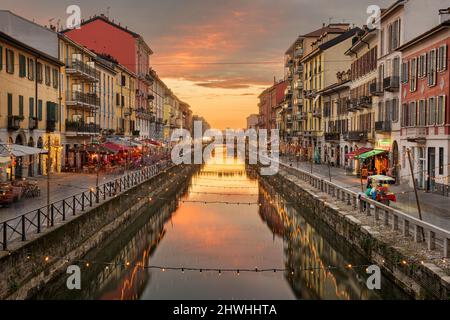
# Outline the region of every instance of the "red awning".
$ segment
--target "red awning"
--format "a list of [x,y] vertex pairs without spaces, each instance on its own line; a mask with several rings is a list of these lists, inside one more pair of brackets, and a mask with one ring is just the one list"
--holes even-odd
[[362,154],[374,150],[371,148],[367,148],[363,147],[351,152],[346,154],[346,158],[351,160],[358,156]]
[[152,139],[146,139],[145,138],[144,143],[151,144],[157,146],[161,146],[161,142],[160,144],[159,142]]
[[101,145],[105,148],[111,150],[115,152],[124,151],[129,151],[133,150],[133,148],[128,146],[122,145],[117,144],[112,142],[107,142]]

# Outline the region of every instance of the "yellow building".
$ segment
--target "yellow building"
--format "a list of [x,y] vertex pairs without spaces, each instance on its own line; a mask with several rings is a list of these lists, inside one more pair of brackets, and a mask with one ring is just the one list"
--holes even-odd
[[63,130],[64,160],[65,158],[64,169],[68,171],[79,170],[87,163],[87,157],[86,146],[99,136],[100,132],[100,127],[96,120],[96,116],[100,107],[100,102],[99,90],[101,73],[96,67],[96,55],[82,46],[74,42],[64,35],[59,35],[60,61],[65,65],[62,69],[63,78],[62,85],[62,89],[64,93],[62,96],[62,112],[64,116]]
[[359,28],[347,29],[342,28],[336,30],[332,33],[325,32],[312,43],[310,52],[302,58],[301,62],[304,66],[304,95],[305,99],[304,104],[305,119],[304,128],[304,146],[308,148],[310,157],[313,156],[316,162],[320,162],[324,159],[323,136],[323,97],[318,92],[335,83],[337,73],[350,68],[351,58],[344,54],[351,45],[353,38],[360,30]]
[[[2,143],[11,143],[41,148],[50,149],[50,172],[57,172],[61,170],[62,163],[61,132],[62,126],[60,108],[61,101],[60,72],[61,62],[56,59],[25,44],[1,32],[0,33],[0,138]],[[30,155],[30,156],[14,158],[10,165],[3,169],[2,177],[8,179],[47,174],[47,155]]]
[[118,64],[116,66],[117,73],[115,80],[115,109],[116,127],[115,131],[116,135],[127,137],[139,137],[139,132],[136,131],[136,127],[135,88],[136,78],[135,74],[130,71],[122,65]]

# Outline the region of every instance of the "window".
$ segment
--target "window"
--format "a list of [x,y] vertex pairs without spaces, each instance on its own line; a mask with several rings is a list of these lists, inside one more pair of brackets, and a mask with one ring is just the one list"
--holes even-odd
[[434,49],[435,50],[431,50],[428,55],[428,68],[427,66],[428,74],[428,86],[435,86],[436,84],[436,50]]
[[34,76],[35,78],[34,71],[34,60],[30,58],[27,58],[28,74],[28,79],[32,81],[34,81]]
[[447,67],[447,45],[445,45],[438,48],[437,59],[437,71],[440,72],[445,71]]
[[41,63],[37,62],[36,67],[36,73],[37,81],[40,83],[44,82],[43,81],[43,67]]
[[415,58],[411,60],[411,68],[410,79],[411,77],[410,86],[410,92],[413,92],[417,90],[417,58]]
[[43,120],[42,119],[42,110],[43,102],[42,100],[38,100],[38,114],[37,116],[39,121]]
[[418,110],[418,121],[417,125],[420,127],[424,127],[426,124],[426,104],[425,100],[421,100],[419,101]]
[[4,47],[0,46],[0,70],[2,70],[3,66],[3,48]]
[[446,100],[446,96],[439,96],[437,99],[437,124],[440,125],[444,125],[445,123],[445,118]]
[[53,88],[57,89],[58,87],[59,72],[58,69],[52,69],[52,80]]
[[444,148],[440,147],[439,150],[439,175],[443,175],[444,173]]
[[6,72],[12,74],[14,73],[14,51],[10,50],[11,49],[6,49]]
[[24,115],[24,100],[23,96],[19,95],[19,116],[23,117]]
[[408,83],[409,79],[409,62],[404,62],[402,65],[401,81],[405,84]]
[[395,50],[399,47],[400,43],[400,30],[401,20],[399,19],[389,25],[388,30],[388,36],[389,44],[388,42],[389,48],[389,52],[391,52]]
[[427,65],[427,61],[426,57],[428,57],[424,54],[419,57],[418,66],[418,77],[420,78],[424,78],[426,75]]
[[396,98],[395,97],[392,101],[391,107],[392,109],[392,122],[397,123],[399,118],[399,100]]
[[45,84],[48,86],[52,85],[51,84],[51,72],[50,67],[46,65],[45,68]]
[[432,126],[435,125],[436,121],[436,100],[433,96],[431,99],[430,97],[428,101],[427,112],[427,124],[428,126]]
[[13,112],[13,98],[12,94],[8,93],[7,97],[8,109],[8,116],[12,116]]
[[19,76],[22,78],[26,77],[26,57],[20,54],[19,55]]
[[411,103],[410,101],[408,112],[408,121],[407,126],[413,127],[416,126],[416,114],[417,112],[416,103],[417,102],[413,101]]
[[34,117],[34,99],[35,98],[31,97],[29,99],[29,117],[32,118]]
[[125,75],[121,75],[121,86],[126,86],[126,79]]

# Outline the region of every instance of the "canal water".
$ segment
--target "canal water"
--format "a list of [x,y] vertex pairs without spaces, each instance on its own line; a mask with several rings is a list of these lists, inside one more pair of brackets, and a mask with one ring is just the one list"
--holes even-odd
[[[245,164],[232,156],[217,156],[211,159],[170,199],[163,201],[161,205],[150,205],[134,225],[119,234],[101,248],[93,251],[77,263],[81,268],[82,290],[68,290],[66,286],[67,275],[63,275],[35,294],[34,299],[345,299],[402,299],[407,297],[385,277],[381,281],[381,290],[369,290],[366,285],[367,275],[363,266],[369,263],[356,254],[333,234],[332,230],[308,222],[308,214],[301,208],[296,207],[246,168]],[[244,270],[256,269],[260,272],[248,272]],[[271,269],[265,273],[260,271],[264,269]]]

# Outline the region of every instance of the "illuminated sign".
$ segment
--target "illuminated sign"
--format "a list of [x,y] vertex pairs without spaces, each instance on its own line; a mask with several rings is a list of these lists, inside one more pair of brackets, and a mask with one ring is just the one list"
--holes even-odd
[[382,150],[389,151],[391,150],[392,140],[390,139],[378,139],[376,143],[376,149],[380,149]]

